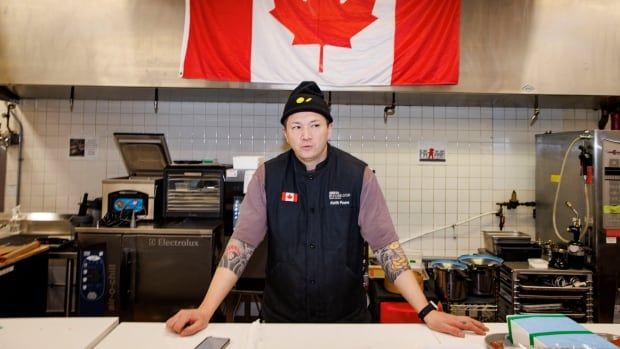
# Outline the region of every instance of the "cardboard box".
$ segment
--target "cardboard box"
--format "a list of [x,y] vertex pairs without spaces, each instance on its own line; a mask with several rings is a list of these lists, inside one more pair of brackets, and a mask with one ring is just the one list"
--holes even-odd
[[527,348],[578,348],[617,349],[617,347],[603,338],[593,333],[573,320],[562,314],[541,314],[537,315],[508,315],[507,319],[509,334],[509,338],[513,344]]
[[370,278],[375,279],[381,279],[385,277],[385,273],[381,266],[379,265],[369,265],[368,272]]
[[264,156],[233,156],[233,169],[251,169],[256,170],[264,161]]

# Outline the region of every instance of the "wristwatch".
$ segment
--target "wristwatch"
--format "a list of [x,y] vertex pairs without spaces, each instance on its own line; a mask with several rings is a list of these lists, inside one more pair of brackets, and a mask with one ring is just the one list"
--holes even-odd
[[431,301],[418,313],[418,318],[419,316],[420,320],[424,321],[424,319],[431,311],[436,310],[437,310],[437,306]]

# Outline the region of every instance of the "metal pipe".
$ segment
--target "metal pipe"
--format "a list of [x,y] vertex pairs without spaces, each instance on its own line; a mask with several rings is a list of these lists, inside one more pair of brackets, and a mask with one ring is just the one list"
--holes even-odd
[[534,109],[533,113],[530,118],[530,126],[534,126],[533,125],[537,120],[540,113],[539,104],[538,95],[535,95],[534,104]]
[[[5,191],[6,167],[6,147],[2,146],[2,144],[0,144],[0,212],[4,212]],[[2,224],[0,224],[0,229],[2,228]]]
[[469,222],[473,220],[481,218],[488,215],[494,215],[498,212],[494,211],[490,211],[464,220],[459,221],[455,223],[444,226],[439,228],[435,228],[429,231],[423,232],[411,237],[406,238],[399,241],[400,245],[406,243],[410,241],[432,233],[450,228],[452,228],[454,233],[454,238],[456,238],[456,232],[454,229],[458,226]]
[[19,133],[17,133],[19,138],[18,151],[17,174],[16,195],[16,202],[15,206],[18,206],[20,204],[21,186],[21,177],[23,157],[23,144],[24,140],[23,133],[23,126],[20,120],[14,111],[16,105],[10,102],[7,106],[7,113],[13,116],[17,123],[19,127]]

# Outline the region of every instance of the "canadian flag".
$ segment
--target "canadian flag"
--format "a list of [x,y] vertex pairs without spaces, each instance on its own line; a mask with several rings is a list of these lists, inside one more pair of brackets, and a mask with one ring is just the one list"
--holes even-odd
[[282,192],[281,195],[281,201],[290,202],[298,202],[298,195],[297,193],[289,192]]
[[459,59],[460,0],[186,0],[186,15],[180,74],[183,78],[268,83],[296,84],[303,80],[314,80],[322,86],[451,84],[458,83]]

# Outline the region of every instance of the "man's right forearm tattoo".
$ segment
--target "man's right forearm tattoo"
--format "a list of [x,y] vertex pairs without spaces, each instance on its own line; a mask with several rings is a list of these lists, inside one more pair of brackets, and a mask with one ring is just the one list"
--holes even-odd
[[385,247],[375,251],[375,255],[380,264],[385,272],[388,279],[393,282],[403,272],[410,269],[408,260],[399,242],[395,241]]
[[255,248],[240,240],[231,238],[218,265],[220,267],[226,268],[233,271],[239,278],[245,269],[250,258],[255,250]]

